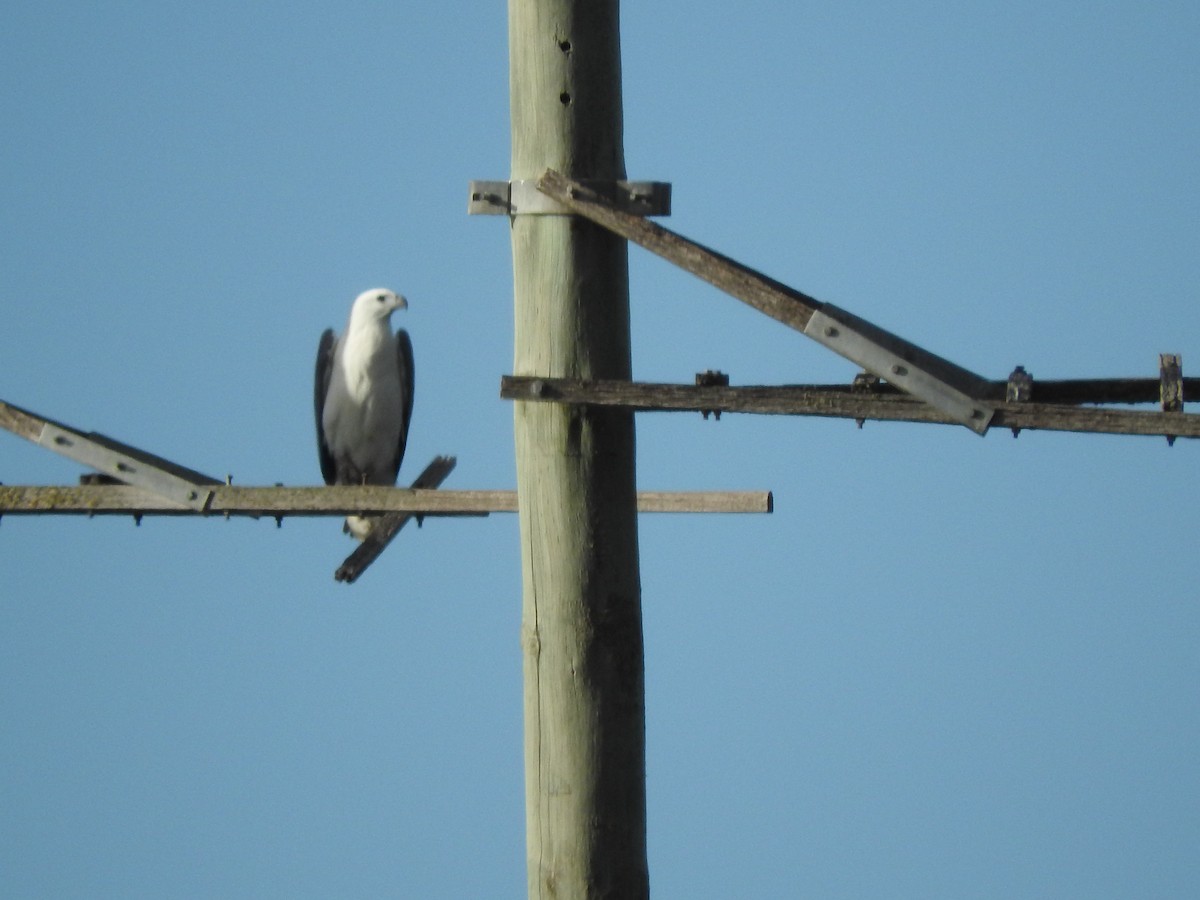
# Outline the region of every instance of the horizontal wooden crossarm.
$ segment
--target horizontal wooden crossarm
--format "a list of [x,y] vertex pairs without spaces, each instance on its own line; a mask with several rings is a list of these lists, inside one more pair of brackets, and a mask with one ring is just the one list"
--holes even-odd
[[[858,391],[842,386],[701,386],[610,381],[581,381],[508,375],[502,380],[501,397],[514,400],[545,401],[625,407],[640,411],[686,411],[815,416],[957,425],[956,420],[920,401],[886,386],[868,391]],[[1200,438],[1200,415],[1088,407],[1062,403],[1028,402],[1015,403],[995,402],[994,427],[1096,433],[1150,435]],[[1150,402],[1150,385],[1156,393],[1158,381],[1132,380],[1126,383],[1115,379],[1098,382],[1095,396],[1120,397],[1122,402]],[[1036,382],[1037,396],[1088,397],[1086,382]],[[990,389],[1003,396],[1004,383],[992,382]]]
[[[403,512],[425,516],[477,516],[517,512],[517,492],[506,490],[420,490],[374,486],[268,487],[214,486],[212,504],[204,513],[170,502],[149,491],[126,485],[28,486],[0,485],[0,515],[64,514],[69,515],[183,516],[192,515],[258,517],[326,517]],[[764,513],[772,511],[772,496],[767,491],[738,491],[684,492],[642,491],[637,494],[639,512],[693,512]]]
[[[819,384],[763,386],[735,386],[725,393],[718,388],[703,388],[685,384],[606,381],[581,381],[541,378],[534,376],[502,376],[501,397],[505,399],[539,399],[528,395],[534,392],[534,385],[541,383],[547,390],[562,391],[579,389],[600,394],[622,393],[628,388],[634,391],[652,391],[654,398],[673,402],[673,396],[686,404],[678,408],[693,410],[692,401],[722,398],[730,402],[741,402],[752,399],[769,404],[775,400],[788,403],[807,394],[838,394],[847,392],[850,386],[842,384]],[[1106,378],[1102,379],[1068,379],[1036,381],[1033,387],[1033,399],[1040,403],[1059,404],[1159,404],[1161,383],[1158,379],[1138,378]],[[1005,402],[1007,385],[1006,381],[986,381],[980,397],[991,402]],[[885,382],[878,382],[867,389],[870,396],[903,396],[904,392]],[[1185,397],[1200,398],[1200,378],[1182,378]],[[775,410],[784,413],[790,410]]]

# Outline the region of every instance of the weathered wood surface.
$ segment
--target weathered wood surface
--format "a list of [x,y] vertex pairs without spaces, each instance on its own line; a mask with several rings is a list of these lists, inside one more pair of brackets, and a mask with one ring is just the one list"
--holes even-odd
[[46,420],[20,408],[4,402],[0,400],[0,427],[37,444]]
[[[519,402],[513,405],[522,560],[528,894],[532,898],[617,898],[644,900],[649,894],[646,842],[644,672],[636,504],[634,417],[631,411]],[[553,167],[577,179],[624,180],[618,0],[509,0],[512,181],[531,180]],[[571,215],[516,215],[511,221],[514,280],[514,371],[520,374],[630,380],[628,248],[619,236]]]
[[662,257],[769,316],[802,332],[821,302],[711,249],[647,219],[624,214],[601,196],[576,184],[559,172],[551,170],[541,174],[538,188],[574,212]]
[[818,300],[659,225],[624,212],[599,193],[550,168],[538,181],[538,189],[575,213],[655,253],[771,317],[791,327],[835,353],[852,361],[939,409],[982,436],[987,430],[994,413],[980,397],[985,380],[976,374],[856,315]]
[[[405,525],[415,516],[419,522],[422,514],[408,511],[387,513],[374,521],[366,539],[352,552],[335,572],[335,580],[352,584],[382,552]],[[437,488],[455,468],[457,460],[453,457],[438,456],[433,459],[411,484],[411,490],[432,490]]]
[[[859,392],[843,386],[709,386],[560,379],[508,376],[502,380],[501,396],[510,399],[550,401],[571,404],[622,407],[640,411],[684,411],[814,416],[940,424],[958,424],[936,409],[886,386]],[[1002,403],[1004,382],[993,382],[990,389],[999,397],[993,427],[1077,432],[1188,437],[1200,437],[1200,415],[1106,408],[1042,402]],[[1034,396],[1121,398],[1109,402],[1158,402],[1158,380],[1111,380],[1096,382],[1035,383]]]
[[[1147,378],[1106,378],[1033,381],[1031,401],[1055,404],[1158,404],[1160,400],[1160,380]],[[812,393],[838,393],[850,390],[850,385],[826,384],[794,384],[763,386],[732,386],[728,397],[731,402],[739,402],[733,398],[775,398],[786,404],[789,397]],[[666,389],[663,395],[670,402],[687,397],[694,390],[696,397],[708,397],[701,387],[687,384],[634,382],[628,384],[631,395],[641,395],[644,390],[656,392]],[[500,397],[509,399],[535,399],[526,395],[532,384],[540,379],[529,376],[503,376]],[[996,402],[1005,402],[1007,381],[986,381],[980,399]],[[863,391],[870,396],[905,396],[903,392],[886,382],[881,382]],[[1200,378],[1183,378],[1184,397],[1200,399]],[[590,382],[598,392],[603,394],[620,393],[623,389],[622,384]],[[550,389],[560,390],[568,387],[552,379],[542,379]],[[584,382],[573,382],[582,387]]]
[[[374,486],[294,487],[215,487],[212,506],[202,513],[134,486],[116,484],[69,486],[25,485],[0,485],[0,515],[164,516],[249,517],[324,517],[401,512],[431,517],[480,516],[518,511],[516,490],[420,490]],[[640,491],[636,499],[639,513],[770,513],[774,507],[770,491]]]
[[[631,215],[615,207],[609,200],[557,171],[549,170],[538,181],[539,189],[571,211],[660,256],[779,321],[803,332],[814,315],[834,308],[651,221]],[[1102,433],[1175,435],[1174,429],[1147,413],[1057,409],[1051,404],[1158,402],[1161,388],[1160,380],[1113,380],[1097,381],[1034,382],[1032,399],[1040,405],[1035,409],[1009,410],[989,420],[992,426]],[[728,388],[727,400],[740,406],[720,407],[706,401],[700,408],[704,410],[810,415],[826,415],[953,424],[954,420],[922,402],[910,407],[887,400],[872,405],[861,399],[833,396],[783,397],[782,388]],[[878,333],[880,346],[891,348],[945,383],[980,401],[1004,403],[1006,382],[985,382],[973,373],[860,319],[861,326]],[[689,408],[678,396],[669,400],[664,393],[659,402],[631,406],[642,409]],[[1178,384],[1182,394],[1194,396],[1200,387],[1199,379],[1179,379]],[[630,407],[631,403],[596,401],[598,405]],[[924,399],[937,404],[937,396],[932,393]],[[988,422],[974,430],[986,432]],[[1196,436],[1190,430],[1177,436]]]
[[[0,400],[0,427],[49,450],[75,460],[95,464],[98,456],[110,462],[118,460],[118,465],[106,474],[123,475],[125,482],[136,482],[147,488],[161,487],[165,478],[170,485],[181,483],[198,488],[194,496],[207,495],[207,488],[222,483],[214,478],[136,447],[118,441],[96,432],[86,432]],[[60,430],[57,440],[45,440],[47,428]],[[198,508],[204,505],[202,500],[194,504]],[[112,454],[119,454],[127,459],[115,458]]]

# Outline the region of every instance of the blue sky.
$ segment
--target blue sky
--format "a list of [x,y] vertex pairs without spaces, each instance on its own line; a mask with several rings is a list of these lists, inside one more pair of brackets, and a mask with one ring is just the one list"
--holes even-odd
[[[981,440],[964,429],[793,418],[638,416],[639,486],[649,489],[773,489],[774,516],[642,516],[640,537],[647,662],[649,842],[652,889],[658,897],[1180,897],[1195,888],[1200,812],[1197,630],[1195,445],[1153,439],[996,432]],[[242,484],[317,484],[310,383],[319,332],[342,323],[357,291],[382,284],[406,293],[419,373],[405,481],[438,452],[459,457],[448,487],[513,488],[511,410],[497,390],[512,364],[511,258],[504,220],[466,217],[467,181],[508,175],[506,6],[381,4],[50,4],[14,6],[0,35],[1,398]],[[514,897],[525,893],[517,520],[513,516],[437,521],[407,532],[354,587],[330,578],[350,547],[335,520],[240,521],[6,518],[0,527],[0,868],[12,897]],[[1193,4],[925,3],[916,11],[884,3],[628,4],[622,17],[627,162],[630,177],[674,183],[673,228],[995,379],[1022,363],[1038,378],[1153,376],[1160,351],[1199,366],[1200,10]],[[854,368],[798,335],[632,247],[633,369],[640,380],[682,381],[717,367],[741,384],[849,382]],[[7,483],[72,483],[79,467],[0,434],[0,479]]]

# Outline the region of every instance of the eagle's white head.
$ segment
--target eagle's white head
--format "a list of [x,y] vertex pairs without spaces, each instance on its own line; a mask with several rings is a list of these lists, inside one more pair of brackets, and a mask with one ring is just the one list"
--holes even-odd
[[408,304],[405,297],[385,288],[373,288],[358,295],[351,307],[349,328],[382,321],[386,322],[395,310],[407,308]]

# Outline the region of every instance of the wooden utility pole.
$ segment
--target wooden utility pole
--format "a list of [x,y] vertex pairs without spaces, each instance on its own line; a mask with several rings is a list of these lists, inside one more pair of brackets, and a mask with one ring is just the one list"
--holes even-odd
[[[514,416],[522,556],[527,848],[530,898],[646,898],[649,892],[646,854],[644,668],[636,510],[634,421],[632,411],[517,401]],[[624,179],[618,1],[614,0],[509,0],[512,182],[533,182],[549,167],[575,178],[604,182]],[[630,379],[631,375],[626,241],[576,216],[528,214],[512,218],[515,306],[515,373],[547,377]]]

